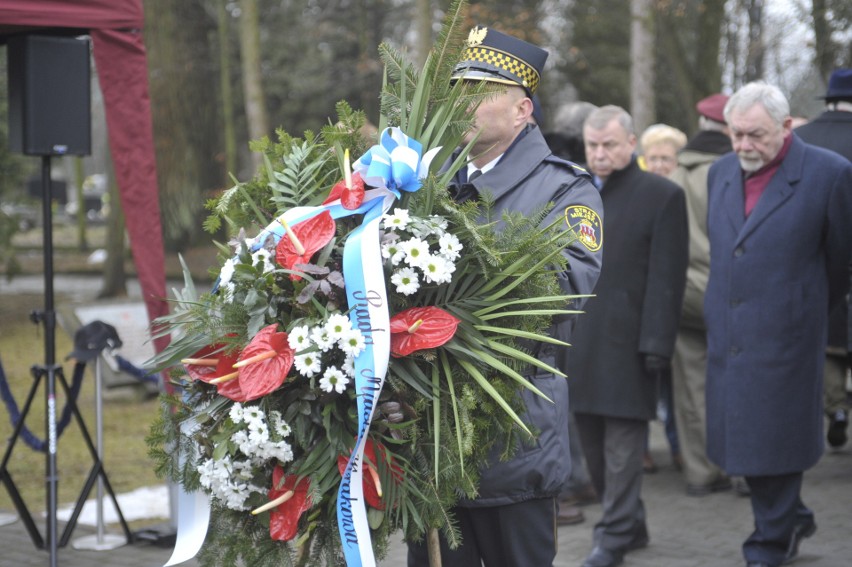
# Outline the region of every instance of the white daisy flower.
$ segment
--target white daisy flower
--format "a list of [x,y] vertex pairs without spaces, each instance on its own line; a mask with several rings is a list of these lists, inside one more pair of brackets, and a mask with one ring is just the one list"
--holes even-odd
[[391,277],[391,283],[396,286],[396,291],[404,295],[412,295],[418,290],[420,286],[418,274],[413,268],[405,267],[396,271]]
[[288,343],[291,349],[297,352],[303,351],[312,345],[310,338],[310,331],[308,325],[304,325],[293,328],[288,335]]
[[408,211],[409,210],[396,208],[392,215],[384,215],[383,220],[386,227],[400,230],[405,229],[408,224],[410,219]]
[[229,417],[236,425],[242,422],[244,418],[244,412],[242,404],[236,401],[232,406],[229,412]]
[[330,339],[340,341],[346,337],[348,332],[352,329],[351,321],[348,317],[339,313],[335,313],[330,316],[325,325],[325,329],[328,331]]
[[451,274],[454,269],[454,265],[441,256],[436,255],[430,257],[424,261],[421,267],[423,271],[426,281],[432,283],[445,283],[451,281]]
[[451,261],[459,258],[463,245],[455,235],[448,233],[444,233],[439,239],[440,255]]
[[336,339],[331,336],[328,329],[324,326],[316,326],[311,331],[310,337],[313,343],[323,352],[327,351],[332,347],[336,340]]
[[448,223],[447,219],[439,215],[430,215],[428,221],[432,226],[441,231],[446,231],[447,227],[448,227]]
[[334,366],[330,366],[324,373],[319,383],[319,387],[326,392],[336,391],[338,393],[343,393],[345,390],[349,380],[341,370]]
[[252,254],[252,264],[255,266],[262,267],[262,273],[267,273],[273,271],[275,268],[274,260],[272,258],[270,251],[264,248],[261,248]]
[[347,356],[342,366],[343,372],[349,377],[354,378],[355,374],[355,365],[354,367],[355,360],[355,356]]
[[397,240],[392,242],[389,242],[382,245],[382,258],[389,259],[392,265],[397,265],[405,258],[406,254],[405,249],[404,251]]
[[251,427],[253,423],[263,422],[265,418],[265,414],[263,410],[258,406],[244,406],[243,420]]
[[304,376],[309,378],[318,373],[321,369],[321,361],[319,353],[312,352],[307,354],[296,355],[294,358],[294,365],[299,373]]
[[283,418],[280,412],[276,410],[271,411],[269,416],[273,431],[280,437],[286,437],[290,435],[291,431],[290,427]]
[[406,241],[405,241],[400,244],[406,255],[405,260],[407,264],[413,267],[419,267],[425,258],[429,257],[429,244],[421,239],[419,238],[412,238]]
[[365,349],[365,340],[360,330],[350,328],[344,336],[340,338],[338,344],[341,350],[349,356],[356,356]]

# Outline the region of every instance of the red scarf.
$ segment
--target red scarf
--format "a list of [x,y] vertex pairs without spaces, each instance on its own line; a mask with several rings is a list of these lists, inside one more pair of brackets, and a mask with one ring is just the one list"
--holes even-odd
[[745,179],[744,183],[745,205],[745,216],[748,217],[771,179],[780,166],[780,165],[787,153],[792,142],[792,135],[788,134],[778,154],[767,164],[760,169],[749,175]]

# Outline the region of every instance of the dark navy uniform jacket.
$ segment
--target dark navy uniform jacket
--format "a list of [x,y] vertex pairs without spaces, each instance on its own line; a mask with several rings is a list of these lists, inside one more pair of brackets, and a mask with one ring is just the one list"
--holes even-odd
[[[559,276],[563,292],[571,294],[592,294],[601,268],[603,236],[602,207],[600,195],[583,169],[552,154],[539,129],[530,125],[519,136],[493,169],[475,179],[472,183],[480,194],[489,193],[495,198],[491,216],[500,224],[503,211],[530,214],[540,212],[549,202],[555,205],[542,224],[547,227],[558,217],[580,237],[564,251],[569,263],[568,269]],[[469,507],[502,505],[526,500],[553,496],[559,492],[570,473],[568,438],[568,391],[566,379],[548,374],[538,373],[528,379],[554,402],[549,402],[526,390],[522,394],[527,406],[525,421],[540,433],[535,444],[519,449],[511,460],[499,463],[495,456],[493,465],[482,469],[478,499],[459,504]],[[568,343],[574,318],[563,318],[555,323],[552,335]],[[539,351],[539,358],[554,366],[557,356],[554,347],[547,345]],[[456,185],[460,186],[467,173],[463,168],[455,180]],[[583,302],[578,300],[572,307],[579,308]]]

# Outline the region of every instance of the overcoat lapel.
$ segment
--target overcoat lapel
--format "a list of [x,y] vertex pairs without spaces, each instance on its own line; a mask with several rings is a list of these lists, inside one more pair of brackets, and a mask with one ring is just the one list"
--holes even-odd
[[736,244],[738,245],[753,232],[780,206],[793,195],[796,186],[801,176],[801,166],[804,155],[803,143],[794,137],[793,143],[788,151],[787,155],[761,195],[754,208],[742,227],[737,239]]
[[739,234],[745,221],[744,210],[744,195],[742,178],[739,167],[732,168],[730,175],[724,180],[723,199],[723,208],[730,223],[734,234]]

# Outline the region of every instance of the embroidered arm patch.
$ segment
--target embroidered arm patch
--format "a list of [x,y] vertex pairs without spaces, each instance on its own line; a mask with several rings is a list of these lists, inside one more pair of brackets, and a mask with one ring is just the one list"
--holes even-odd
[[584,245],[587,249],[593,252],[600,250],[603,242],[603,232],[602,221],[597,212],[588,207],[580,205],[573,205],[566,208],[564,212],[565,221],[569,228],[573,229],[577,235],[580,243]]

